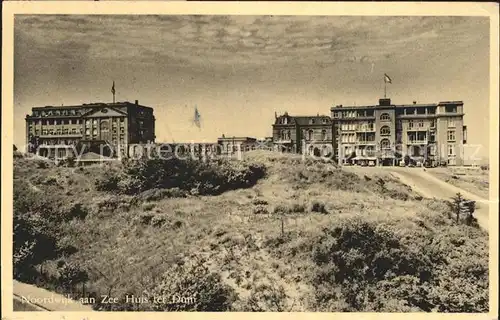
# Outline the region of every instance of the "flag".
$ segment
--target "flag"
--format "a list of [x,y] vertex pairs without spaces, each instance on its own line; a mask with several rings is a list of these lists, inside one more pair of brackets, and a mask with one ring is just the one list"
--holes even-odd
[[200,127],[201,123],[200,124],[200,119],[201,117],[199,112],[197,108],[198,107],[195,107],[194,122],[197,127]]
[[115,83],[113,80],[113,84],[111,90],[112,94],[115,94]]
[[384,82],[387,83],[392,83],[392,81],[390,77],[386,74],[384,74]]

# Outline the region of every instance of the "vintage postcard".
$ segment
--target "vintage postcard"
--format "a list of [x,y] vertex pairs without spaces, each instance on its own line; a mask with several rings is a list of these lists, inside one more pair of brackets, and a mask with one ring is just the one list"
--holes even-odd
[[205,317],[207,312],[218,312],[217,317],[281,317],[280,312],[292,317],[401,317],[440,317],[453,312],[453,317],[492,319],[498,316],[498,5],[466,3],[398,3],[118,2],[10,2],[3,4],[2,143],[2,306],[6,319],[45,318],[70,319],[166,317]]

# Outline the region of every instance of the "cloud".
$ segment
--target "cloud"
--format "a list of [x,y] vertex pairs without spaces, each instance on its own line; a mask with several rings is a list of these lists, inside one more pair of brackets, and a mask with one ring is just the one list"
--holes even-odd
[[272,64],[290,61],[318,61],[324,63],[354,62],[361,63],[371,63],[394,57],[403,57],[413,50],[425,50],[442,54],[457,47],[472,46],[484,35],[478,31],[488,27],[488,19],[460,17],[373,17],[327,16],[310,17],[298,16],[241,16],[175,15],[165,16],[111,15],[107,16],[91,15],[32,15],[28,16],[16,16],[16,35],[25,34],[25,38],[16,41],[29,41],[30,53],[21,50],[16,57],[28,54],[43,61],[63,59],[103,59],[126,60],[132,63],[158,63],[158,57],[193,65],[205,64],[224,65],[237,63],[248,64]]

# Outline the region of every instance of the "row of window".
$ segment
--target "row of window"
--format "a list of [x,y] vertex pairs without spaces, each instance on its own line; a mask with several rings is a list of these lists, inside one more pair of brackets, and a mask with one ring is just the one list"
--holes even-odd
[[[309,119],[309,124],[328,124],[328,119],[326,118],[316,119],[318,118],[313,118]],[[289,124],[290,122],[289,118],[287,117],[282,117],[279,121],[278,123],[281,124]],[[139,124],[142,125],[142,123]]]
[[70,128],[66,128],[62,129],[43,129],[40,131],[41,130],[37,129],[35,131],[35,136],[39,136],[41,131],[42,134],[43,135],[59,135],[76,134],[80,134],[84,131],[83,130],[82,128],[76,129],[78,128],[74,128],[68,129]]
[[340,129],[343,131],[373,131],[374,129],[374,123],[372,122],[359,123],[357,122],[347,122],[341,124]]
[[[376,153],[373,147],[362,148],[358,148],[351,146],[346,146],[344,149],[344,154],[348,155],[354,152],[360,155],[365,156],[374,156]],[[456,156],[456,144],[448,144],[447,148],[447,152],[448,156]],[[420,156],[424,155],[425,148],[416,147],[418,148],[410,148],[414,156]],[[433,156],[436,155],[437,148],[434,146],[429,146],[429,155]],[[381,147],[386,149],[391,146],[386,141],[383,145],[381,142]],[[355,151],[360,151],[358,152]]]
[[68,109],[64,110],[56,110],[38,111],[34,111],[32,115],[36,117],[41,116],[43,117],[48,116],[73,116],[82,114],[79,112],[82,110],[72,109]]
[[[416,108],[410,107],[408,108],[397,108],[395,111],[396,116],[407,115],[432,115],[436,114],[436,107],[425,108],[425,107],[420,108]],[[346,118],[367,117],[374,117],[374,110],[351,110],[349,111],[336,111],[332,114],[334,118]],[[388,113],[382,113],[379,118],[383,121],[390,121],[391,117]],[[446,113],[451,113],[456,112],[456,108],[455,111],[449,112]]]
[[[279,136],[281,140],[291,140],[291,134],[290,130],[281,130]],[[303,135],[306,139],[307,140],[314,140],[315,134],[314,130],[310,129],[312,130],[305,130],[303,131]],[[328,135],[327,130],[322,130],[320,134],[320,140],[328,140]]]
[[78,119],[49,119],[47,120],[34,120],[30,122],[29,123],[30,128],[33,125],[63,125],[76,124],[80,124],[82,120]]

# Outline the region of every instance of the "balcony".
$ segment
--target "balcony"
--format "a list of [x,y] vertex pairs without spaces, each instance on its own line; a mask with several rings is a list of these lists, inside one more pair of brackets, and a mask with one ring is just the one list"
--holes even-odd
[[77,138],[82,137],[82,135],[81,133],[77,133],[73,134],[74,133],[69,133],[67,134],[56,134],[58,135],[52,134],[42,134],[38,136],[41,138],[56,138],[54,139],[61,138]]
[[414,126],[412,127],[407,127],[406,131],[408,132],[412,132],[413,131],[415,132],[420,131],[418,132],[433,130],[431,131],[435,131],[435,127],[431,127],[427,126],[421,127]]
[[278,144],[291,144],[293,141],[290,139],[280,139],[278,140],[274,140],[273,143]]
[[374,141],[356,141],[355,144],[358,145],[376,145],[376,142]]
[[412,145],[426,145],[428,144],[428,140],[408,140],[407,144]]
[[375,129],[373,128],[369,129],[371,128],[358,128],[355,130],[359,133],[363,133],[365,132],[370,133],[374,133],[375,131]]

